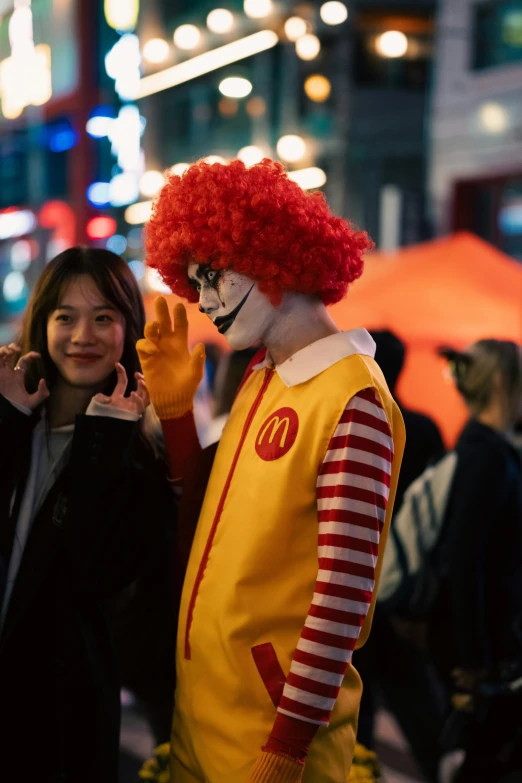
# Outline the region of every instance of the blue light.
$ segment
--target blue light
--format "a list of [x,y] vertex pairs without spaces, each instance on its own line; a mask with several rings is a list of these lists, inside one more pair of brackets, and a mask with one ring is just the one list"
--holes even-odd
[[143,248],[143,230],[140,226],[129,231],[127,235],[127,243],[129,248],[136,250]]
[[498,223],[501,230],[505,235],[514,236],[522,235],[522,197],[513,201],[513,203],[507,205],[500,209],[498,216]]
[[47,128],[47,142],[50,150],[54,152],[62,152],[72,148],[78,143],[78,135],[69,120],[66,119],[52,124]]
[[110,202],[109,193],[109,183],[103,182],[95,182],[88,187],[86,192],[87,198],[92,205],[99,207],[108,206]]
[[0,289],[0,300],[3,299],[6,304],[8,312],[14,314],[22,312],[27,304],[29,290],[23,274],[19,271],[10,271],[4,279]]
[[114,253],[118,255],[122,255],[125,251],[127,247],[127,242],[124,236],[117,234],[115,234],[109,238],[106,243],[106,248]]
[[99,117],[103,117],[114,118],[115,114],[115,110],[109,105],[99,105],[94,107],[90,113],[89,118]]
[[145,266],[143,262],[138,260],[133,260],[128,263],[129,267],[138,281],[143,280],[145,273]]
[[61,152],[70,149],[76,145],[77,141],[76,133],[72,130],[63,131],[56,134],[49,140],[49,148],[54,152]]

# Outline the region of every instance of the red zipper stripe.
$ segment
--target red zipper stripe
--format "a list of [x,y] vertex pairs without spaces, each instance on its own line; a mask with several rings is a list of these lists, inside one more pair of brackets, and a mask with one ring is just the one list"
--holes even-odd
[[254,402],[245,423],[220,499],[199,567],[188,608],[185,641],[185,659],[191,659],[190,633],[197,596],[207,563],[213,542],[235,470],[243,445],[255,415],[273,374],[273,370],[266,368],[262,385]]

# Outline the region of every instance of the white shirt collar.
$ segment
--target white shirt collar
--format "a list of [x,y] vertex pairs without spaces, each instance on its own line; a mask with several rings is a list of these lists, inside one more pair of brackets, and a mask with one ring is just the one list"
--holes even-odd
[[[354,354],[360,354],[374,358],[376,349],[376,344],[366,329],[358,328],[343,332],[335,333],[319,340],[298,351],[281,364],[274,368],[283,382],[288,388],[305,382],[318,375],[342,359]],[[267,351],[265,359],[253,367],[253,371],[269,367],[275,367],[272,361]]]

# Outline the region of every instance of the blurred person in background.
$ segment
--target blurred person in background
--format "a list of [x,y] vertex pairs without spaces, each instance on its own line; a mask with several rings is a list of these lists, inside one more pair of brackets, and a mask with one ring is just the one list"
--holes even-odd
[[257,353],[258,348],[249,348],[244,350],[222,353],[216,368],[213,395],[213,403],[212,418],[206,434],[206,439],[202,447],[216,443],[220,438],[239,388],[251,361]]
[[120,713],[120,680],[108,619],[101,602],[130,583],[163,546],[160,523],[173,517],[173,499],[165,471],[144,431],[144,414],[149,401],[134,345],[145,324],[140,292],[132,272],[119,256],[102,249],[70,248],[50,262],[38,280],[23,321],[20,345],[0,348],[0,558],[6,575],[1,596],[0,697],[4,718],[0,740],[2,779],[37,780],[46,783],[113,783],[117,780]]
[[444,558],[446,574],[436,611],[430,622],[431,648],[437,655],[438,664],[450,684],[454,711],[447,728],[448,739],[466,751],[465,760],[455,779],[455,783],[488,782],[522,780],[522,587],[522,474],[519,456],[509,440],[514,424],[520,418],[522,398],[522,354],[519,346],[512,342],[490,339],[477,342],[464,352],[445,349],[440,352],[448,359],[456,386],[468,408],[470,418],[456,445],[458,460],[445,520]]
[[[401,621],[391,615],[377,602],[372,633],[364,648],[355,654],[355,661],[363,680],[363,694],[359,719],[358,741],[372,749],[375,745],[375,717],[381,700],[397,721],[426,780],[436,783],[441,755],[438,739],[444,724],[444,703],[443,692],[434,669],[420,640],[421,630],[419,626]],[[396,389],[405,361],[406,351],[404,343],[390,330],[370,332],[376,344],[376,360],[382,370],[388,385],[401,410],[406,428],[406,442],[397,491],[395,510],[399,511],[406,488],[425,470],[428,465],[444,453],[444,446],[440,432],[435,422],[426,415],[408,409],[399,401]]]
[[515,424],[511,439],[512,443],[519,453],[520,458],[522,462],[522,413],[520,418]]
[[383,372],[389,387],[398,403],[406,425],[407,440],[398,484],[395,510],[399,511],[405,491],[416,478],[424,471],[427,466],[443,454],[445,449],[441,434],[437,425],[429,416],[405,407],[397,392],[397,385],[403,370],[406,358],[406,347],[402,340],[395,334],[387,329],[380,331],[372,331],[371,334],[376,343],[376,360]]
[[223,352],[222,348],[218,344],[210,342],[205,344],[206,355],[204,373],[202,381],[198,388],[194,401],[194,415],[198,436],[201,443],[206,446],[213,442],[211,439],[213,412],[213,401],[215,381],[218,363]]

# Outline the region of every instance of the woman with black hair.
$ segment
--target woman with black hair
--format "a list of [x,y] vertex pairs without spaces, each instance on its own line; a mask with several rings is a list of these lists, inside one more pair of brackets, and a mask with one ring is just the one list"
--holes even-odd
[[81,783],[115,783],[118,777],[119,705],[119,677],[103,601],[134,581],[162,541],[159,525],[174,515],[173,498],[164,469],[144,430],[144,417],[148,398],[134,344],[143,332],[144,310],[138,286],[126,263],[110,251],[75,247],[65,251],[48,264],[37,283],[24,319],[20,344],[0,348],[0,573],[5,574],[0,590],[0,704],[3,718],[0,745],[2,779]]

